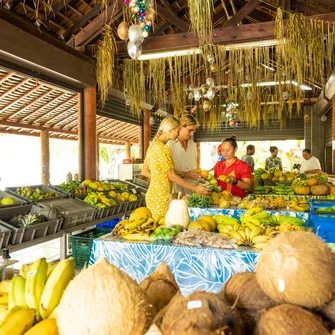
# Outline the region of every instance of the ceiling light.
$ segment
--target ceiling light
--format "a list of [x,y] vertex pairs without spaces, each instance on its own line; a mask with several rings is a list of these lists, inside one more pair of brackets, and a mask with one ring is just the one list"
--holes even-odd
[[[300,88],[303,90],[312,90],[312,88],[303,84],[299,86],[301,87]],[[292,83],[294,86],[298,86],[298,83],[296,81],[292,81]]]
[[271,71],[275,71],[275,69],[271,67],[264,64],[261,64],[263,67]]

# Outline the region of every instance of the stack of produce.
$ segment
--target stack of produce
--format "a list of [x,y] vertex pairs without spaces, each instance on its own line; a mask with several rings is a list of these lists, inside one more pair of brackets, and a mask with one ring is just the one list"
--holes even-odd
[[156,221],[152,218],[152,214],[148,208],[144,207],[141,207],[134,210],[130,215],[129,219],[123,220],[117,224],[113,231],[113,235],[122,237],[124,239],[134,241],[146,241],[150,239],[150,234],[154,232],[157,226]]
[[219,205],[220,208],[224,208],[235,207],[241,202],[241,198],[240,197],[232,196],[231,192],[227,190],[225,190],[219,193],[215,192],[213,192],[211,194],[211,200],[213,205]]
[[0,293],[0,329],[0,335],[41,335],[45,334],[58,335],[58,329],[56,320],[57,316],[57,307],[61,300],[64,290],[75,275],[75,263],[73,257],[60,262],[49,264],[46,262],[45,258],[41,258],[30,265],[27,271],[20,271],[20,275],[16,276],[10,281],[6,281],[4,286],[0,282],[0,290],[4,288],[5,292]]
[[4,198],[0,198],[0,206],[2,206],[15,205],[16,203],[15,199],[12,197],[2,197]]
[[305,199],[296,198],[292,198],[288,203],[288,206],[290,210],[294,210],[300,212],[309,212],[310,208],[309,209],[308,201]]
[[122,202],[133,202],[138,200],[138,197],[134,194],[130,194],[130,193],[125,191],[121,193],[119,192],[111,191],[107,194],[110,196],[117,199],[118,200]]
[[107,191],[116,190],[127,191],[128,187],[128,185],[120,182],[116,182],[96,181],[92,181],[88,179],[87,179],[81,184],[92,189],[96,191]]
[[290,182],[294,180],[296,177],[296,173],[290,172],[283,172],[276,168],[273,168],[266,171],[262,169],[259,169],[255,171],[254,176],[256,180],[267,180],[276,182],[278,181],[282,181],[280,182],[286,181]]
[[253,193],[256,194],[267,194],[272,193],[273,190],[272,186],[255,186],[253,190]]
[[252,200],[248,200],[248,198],[244,198],[238,206],[238,208],[243,209],[250,209],[254,207],[261,207],[264,209],[278,209],[287,208],[287,204],[283,197],[274,197],[268,196],[270,197],[257,197],[256,199]]
[[87,190],[85,185],[83,184],[80,185],[79,183],[72,181],[74,182],[66,183],[64,182],[58,185],[57,184],[57,189],[63,190],[67,192],[76,196],[81,195],[85,195],[87,194]]
[[307,195],[312,194],[317,196],[321,196],[328,195],[330,191],[329,185],[325,184],[320,184],[320,181],[324,179],[324,174],[322,174],[318,176],[313,176],[307,179],[305,179],[297,178],[292,185],[292,188],[297,195]]
[[291,187],[285,187],[285,185],[277,183],[275,187],[273,187],[273,193],[277,195],[290,195],[294,194],[294,189],[293,191]]
[[155,229],[154,231],[150,236],[150,241],[153,242],[160,242],[158,241],[170,242],[177,234],[181,232],[182,229],[180,225],[173,225],[173,226],[166,227],[168,226],[161,226]]
[[193,193],[193,194],[187,197],[188,206],[190,207],[207,208],[211,207],[212,203],[211,197],[209,196],[203,196],[196,193]]
[[39,189],[40,188],[31,189],[31,187],[27,186],[23,187],[20,187],[15,190],[15,193],[23,197],[27,198],[31,200],[39,200],[43,199],[60,197],[60,194],[52,191],[48,192],[45,192]]
[[114,206],[118,204],[117,203],[116,200],[113,199],[106,196],[106,194],[102,192],[91,192],[85,197],[84,202],[85,202],[90,204],[101,209]]

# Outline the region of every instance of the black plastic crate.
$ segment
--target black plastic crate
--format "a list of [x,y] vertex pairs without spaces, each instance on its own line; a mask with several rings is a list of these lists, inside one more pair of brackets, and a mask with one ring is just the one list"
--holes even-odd
[[64,219],[63,224],[63,230],[86,222],[90,222],[94,220],[98,211],[97,209],[82,201],[75,199],[70,198],[68,199],[46,199],[39,203],[43,207],[52,205]]
[[79,234],[70,236],[71,247],[72,251],[72,255],[75,259],[76,268],[80,269],[84,267],[89,262],[93,240],[98,238],[111,232],[113,230],[110,228],[96,228],[89,230]]
[[149,185],[149,181],[147,181],[135,176],[133,180],[133,182],[134,184],[144,188],[147,189],[148,189]]
[[1,200],[6,197],[9,197],[14,198],[14,199],[16,203],[12,205],[0,205],[0,209],[9,208],[14,206],[18,206],[27,204],[29,202],[27,201],[22,199],[17,196],[15,196],[12,194],[0,190],[0,200]]
[[[52,198],[47,198],[48,200],[51,199],[62,199],[67,197],[67,196],[60,192],[56,190],[51,188],[44,185],[32,185],[34,186],[27,185],[26,187],[29,187],[30,187],[33,192],[36,188],[37,188],[46,193],[50,192],[54,192],[58,194],[60,196]],[[42,201],[45,199],[39,199],[34,200],[27,198],[16,193],[16,189],[20,188],[21,187],[19,186],[17,187],[7,187],[5,191],[13,195],[29,202],[30,203],[36,203],[40,201]],[[24,187],[26,186],[20,186],[23,187]]]
[[8,223],[14,217],[20,215],[25,215],[31,213],[37,214],[41,212],[42,208],[31,204],[19,206],[0,210],[0,224],[1,230],[5,228],[10,230],[11,234],[10,243],[14,245],[33,240],[39,238],[54,234],[60,231],[62,226],[63,219],[60,216],[59,219],[53,220],[38,224],[28,227],[24,227],[18,228]]

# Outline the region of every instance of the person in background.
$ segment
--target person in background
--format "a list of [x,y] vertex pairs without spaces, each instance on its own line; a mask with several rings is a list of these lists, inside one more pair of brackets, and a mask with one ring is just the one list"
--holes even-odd
[[224,158],[222,155],[222,144],[220,144],[217,149],[218,156],[219,156],[217,160],[217,162],[219,162],[225,159]]
[[[195,169],[197,164],[197,150],[196,145],[191,138],[195,132],[199,124],[196,118],[189,114],[185,114],[179,119],[181,126],[178,137],[175,141],[172,140],[168,141],[167,146],[170,148],[172,155],[176,172],[179,175],[186,181],[190,183],[194,180],[196,180],[201,177]],[[192,192],[179,186],[178,184],[174,183],[173,186],[173,193],[177,193],[182,192],[183,195],[187,194]]]
[[255,165],[253,157],[252,157],[255,153],[255,146],[250,144],[250,145],[247,146],[247,151],[245,155],[243,156],[242,156],[241,160],[247,163],[250,167],[253,173],[254,171],[254,167]]
[[187,182],[176,174],[170,148],[165,144],[170,140],[174,141],[177,139],[181,126],[181,124],[179,120],[173,117],[166,117],[161,122],[157,133],[148,149],[144,162],[142,171],[142,175],[150,179],[150,182],[148,190],[146,194],[146,205],[152,213],[154,219],[158,221],[167,213],[169,205],[169,196],[172,189],[171,182],[178,184],[180,186],[202,195],[207,195],[211,193],[205,188],[201,186],[195,186]]
[[[236,157],[235,155],[238,148],[235,136],[232,136],[222,141],[222,153],[224,160],[216,164],[214,168],[214,174],[215,178],[219,181],[218,185],[221,186],[222,190],[229,190],[234,196],[245,197],[245,192],[251,189],[252,185],[251,176],[251,169],[249,165]],[[226,182],[217,178],[221,176],[226,176],[229,178]]]
[[311,174],[316,174],[321,173],[321,166],[320,162],[317,158],[313,156],[311,150],[306,148],[302,151],[302,155],[304,159],[301,164],[300,169],[300,173],[304,173],[308,175]]
[[282,162],[280,158],[276,156],[278,156],[278,148],[275,146],[270,146],[270,150],[271,156],[270,157],[266,159],[265,166],[265,170],[270,170],[268,169],[274,168],[278,169],[281,171],[283,170],[282,166]]

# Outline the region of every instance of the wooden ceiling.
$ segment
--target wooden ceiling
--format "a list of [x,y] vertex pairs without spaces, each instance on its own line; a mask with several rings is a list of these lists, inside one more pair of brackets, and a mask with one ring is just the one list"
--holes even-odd
[[[40,131],[48,128],[51,138],[78,140],[78,93],[64,89],[18,73],[4,68],[0,68],[0,133],[18,134],[32,136],[39,136]],[[97,116],[97,134],[101,143],[119,144],[123,144],[127,141],[134,143],[138,143],[138,126],[101,116]]]

